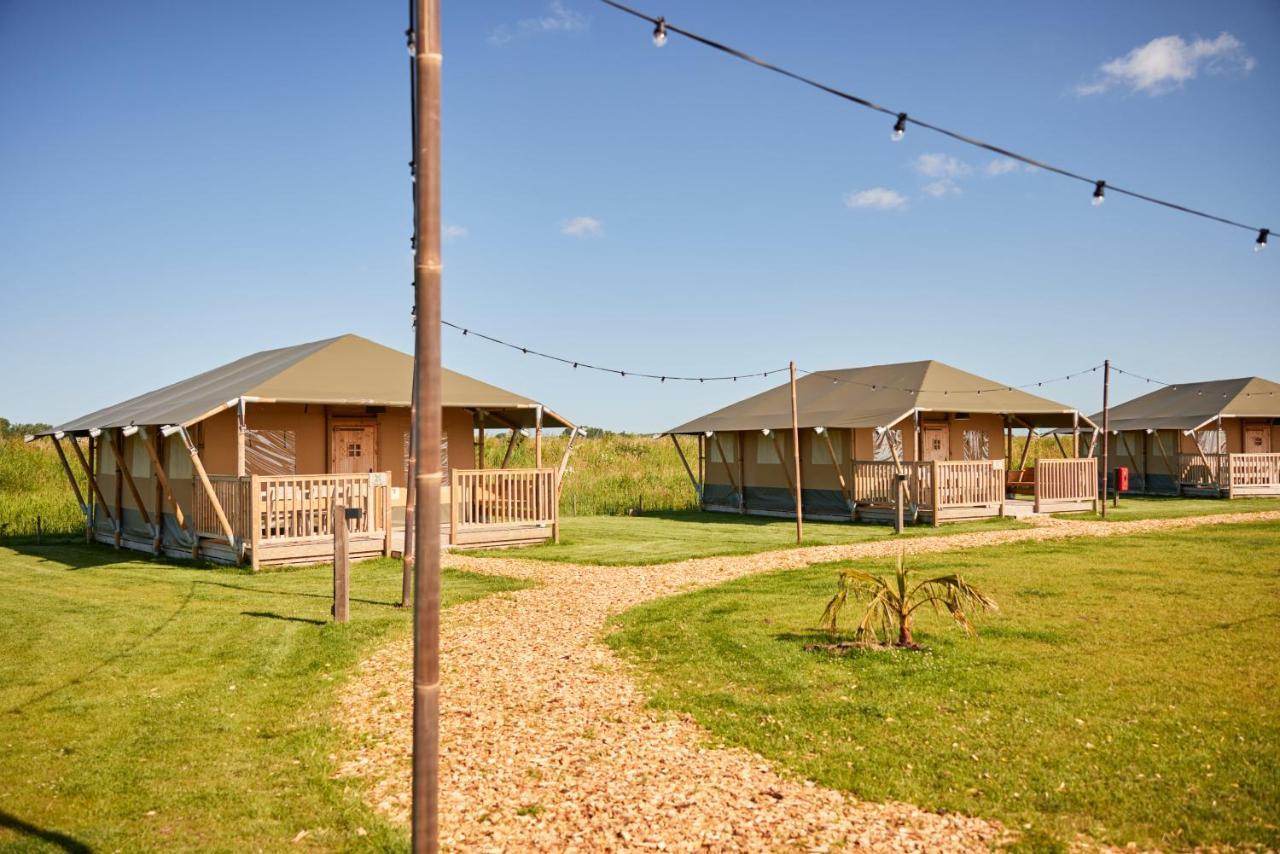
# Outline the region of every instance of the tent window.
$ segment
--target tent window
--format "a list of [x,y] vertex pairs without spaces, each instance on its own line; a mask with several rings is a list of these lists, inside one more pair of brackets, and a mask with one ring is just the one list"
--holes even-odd
[[988,432],[983,430],[965,430],[963,436],[964,443],[963,454],[963,460],[985,460],[990,459],[990,437]]
[[1215,454],[1223,454],[1227,452],[1227,442],[1225,430],[1218,429],[1198,431],[1194,434],[1194,438],[1202,453],[1206,455]]
[[99,474],[108,475],[114,474],[115,468],[115,462],[114,453],[108,439],[103,435],[96,440],[98,457],[97,460]]
[[245,463],[247,473],[253,475],[297,475],[297,451],[295,430],[245,430]]
[[[756,464],[772,465],[781,463],[774,441],[774,433],[767,436],[761,435],[757,437],[756,446]],[[779,434],[777,438],[779,443],[785,449],[786,438]]]
[[[707,439],[708,459],[715,463],[733,463],[737,461],[737,435],[732,433],[714,435]],[[723,449],[723,460],[721,455]]]
[[873,461],[892,461],[895,450],[899,460],[903,458],[903,442],[901,429],[892,429],[881,432],[874,432]]
[[[831,465],[833,462],[830,451],[833,450],[835,454],[834,464],[839,465],[843,464],[843,435],[827,433],[823,435],[815,434],[811,441],[811,462],[815,465]],[[829,450],[827,441],[824,435],[828,436],[832,444]]]
[[149,478],[151,474],[151,463],[149,454],[143,444],[144,440],[140,434],[136,434],[126,439],[126,447],[131,444],[131,450],[128,454],[130,461],[130,474],[135,478]]

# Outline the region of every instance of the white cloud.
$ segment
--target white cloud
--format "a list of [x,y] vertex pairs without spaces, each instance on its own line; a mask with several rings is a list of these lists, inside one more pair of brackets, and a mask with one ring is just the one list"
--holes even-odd
[[443,238],[450,241],[457,239],[465,238],[469,236],[469,229],[464,226],[446,224],[443,229]]
[[1003,157],[988,162],[983,168],[984,173],[990,177],[994,177],[1007,174],[1017,170],[1019,162],[1011,158]]
[[522,19],[511,25],[503,25],[494,30],[487,41],[496,46],[502,46],[514,40],[545,34],[582,31],[588,27],[588,21],[584,15],[566,6],[561,0],[553,0],[548,5],[546,13],[540,16]]
[[943,178],[924,185],[922,189],[927,194],[935,198],[940,198],[949,194],[960,195],[962,191],[956,182],[949,178]]
[[597,237],[602,236],[603,232],[602,223],[598,220],[589,216],[578,216],[561,222],[560,231],[564,235],[580,238]]
[[952,179],[969,174],[973,170],[970,165],[952,156],[938,153],[927,153],[919,156],[915,164],[915,169],[921,176],[937,178]]
[[868,189],[849,193],[844,200],[847,207],[884,210],[898,210],[906,207],[907,201],[906,197],[894,190],[882,187],[874,187]]
[[1197,38],[1189,43],[1175,35],[1156,38],[1100,66],[1098,76],[1092,81],[1078,85],[1075,89],[1076,95],[1085,96],[1099,94],[1118,86],[1127,87],[1130,91],[1158,95],[1180,88],[1184,83],[1195,78],[1202,70],[1208,73],[1235,71],[1247,74],[1256,66],[1256,60],[1245,52],[1243,43],[1229,33],[1224,32],[1212,39]]

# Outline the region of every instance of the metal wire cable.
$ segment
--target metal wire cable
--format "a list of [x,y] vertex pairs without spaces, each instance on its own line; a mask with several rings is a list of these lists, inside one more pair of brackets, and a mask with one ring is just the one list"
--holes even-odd
[[[984,393],[1003,392],[1041,387],[1047,384],[1070,380],[1082,375],[1095,372],[1104,366],[1099,364],[1073,373],[1019,385],[1003,385],[980,389],[929,389],[934,393],[941,392],[944,396],[966,394],[980,395]],[[918,393],[920,389],[869,383],[837,376],[828,371],[814,371],[797,368],[798,373],[830,379],[834,383],[845,383],[860,386],[874,391],[881,390],[900,391],[913,394]]]
[[[603,4],[663,28],[664,33],[677,33],[693,41],[868,109],[896,117],[899,121],[938,133],[960,142],[1018,161],[1024,164],[1085,183],[1097,185],[1099,181],[1073,171],[917,118],[781,67],[728,45],[674,25],[664,18],[651,16],[614,0],[600,0]],[[1259,236],[1259,243],[1265,245],[1264,232],[1269,235],[1270,230],[1240,222],[1146,194],[1116,186],[1106,181],[1105,186],[1108,191],[1255,233]]]

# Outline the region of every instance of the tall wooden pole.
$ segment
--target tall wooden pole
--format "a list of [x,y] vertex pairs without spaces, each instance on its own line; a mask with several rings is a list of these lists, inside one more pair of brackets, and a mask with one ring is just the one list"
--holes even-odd
[[414,674],[411,846],[415,854],[438,851],[439,823],[438,819],[440,551],[440,513],[441,475],[438,449],[441,443],[441,218],[440,102],[441,48],[439,0],[415,0],[414,43],[416,56],[415,191],[415,374],[417,385],[412,414],[420,449],[415,458],[416,505],[415,509]]
[[1102,444],[1102,478],[1103,492],[1101,508],[1101,515],[1105,520],[1107,504],[1106,487],[1109,474],[1109,384],[1110,364],[1109,359],[1105,359],[1104,366]]
[[[415,536],[416,524],[416,461],[418,442],[416,431],[416,420],[411,417],[410,424],[408,453],[406,463],[406,501],[404,519],[404,538],[402,548],[402,591],[401,608],[409,608],[412,603],[412,596],[416,549]],[[415,371],[411,400],[416,400],[418,383]]]
[[801,462],[799,440],[796,376],[796,367],[793,360],[789,363],[790,373],[790,383],[794,474],[796,529],[797,543],[803,543],[803,519],[801,471]]

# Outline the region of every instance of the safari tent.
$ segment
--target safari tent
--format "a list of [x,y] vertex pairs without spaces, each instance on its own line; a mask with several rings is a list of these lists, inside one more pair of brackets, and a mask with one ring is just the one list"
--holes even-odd
[[[412,357],[355,335],[344,336],[261,352],[84,416],[41,434],[52,439],[83,509],[91,539],[162,554],[253,564],[312,562],[332,557],[332,508],[336,502],[363,511],[351,527],[350,552],[357,557],[400,551],[409,454]],[[442,371],[443,426],[440,459],[444,472],[442,541],[454,546],[523,544],[556,536],[558,483],[568,452],[558,468],[544,466],[541,451],[543,428],[574,428],[570,422],[536,401],[450,370]],[[483,442],[488,430],[508,430],[506,458],[501,469],[484,471]],[[534,435],[536,466],[530,470],[505,468],[518,437],[530,429]],[[88,474],[88,494],[81,493],[72,465]]]
[[[805,518],[836,520],[887,520],[894,512],[899,474],[905,476],[908,518],[928,523],[1006,514],[1015,506],[1027,512],[1092,509],[1097,497],[1097,463],[1082,451],[1082,431],[1097,432],[1094,423],[1073,408],[932,360],[809,373],[796,381],[802,511]],[[668,434],[697,436],[698,460],[686,467],[706,510],[789,517],[796,513],[792,427],[791,390],[787,383],[670,429]],[[1064,459],[1044,460],[1028,469],[1026,453],[1012,457],[1014,431],[1025,431],[1028,436],[1067,427],[1067,439],[1055,435]]]
[[[1109,467],[1127,467],[1129,493],[1214,496],[1280,495],[1280,384],[1256,376],[1167,386],[1110,409],[1110,417]],[[1101,424],[1101,413],[1092,418]]]

